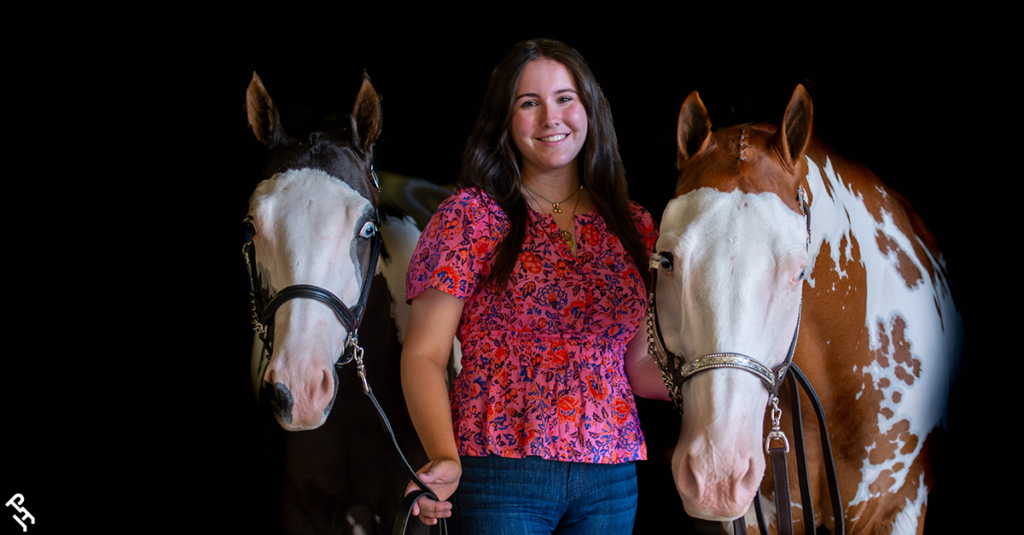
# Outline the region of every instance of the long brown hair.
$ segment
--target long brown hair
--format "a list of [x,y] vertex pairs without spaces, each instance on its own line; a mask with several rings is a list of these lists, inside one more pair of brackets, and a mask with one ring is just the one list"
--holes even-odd
[[577,157],[578,175],[609,230],[616,235],[633,261],[644,280],[648,284],[647,254],[631,214],[628,191],[609,105],[589,66],[582,56],[570,46],[551,39],[537,39],[519,42],[499,63],[492,73],[476,123],[463,152],[461,169],[457,182],[460,187],[478,186],[498,204],[510,222],[509,232],[498,247],[495,262],[483,284],[496,283],[499,287],[506,284],[521,252],[527,223],[527,208],[521,192],[521,155],[510,137],[514,101],[519,81],[526,65],[536,59],[545,58],[560,62],[572,74],[587,115],[588,130],[581,154]]

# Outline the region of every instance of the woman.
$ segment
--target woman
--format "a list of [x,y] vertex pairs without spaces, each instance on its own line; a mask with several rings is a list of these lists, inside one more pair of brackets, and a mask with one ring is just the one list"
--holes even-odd
[[[636,504],[635,461],[647,458],[626,369],[638,394],[669,399],[656,367],[646,353],[645,337],[639,331],[645,309],[646,263],[658,235],[649,213],[630,201],[608,104],[585,60],[568,45],[544,39],[519,42],[492,73],[478,120],[464,152],[458,193],[442,204],[421,237],[408,272],[408,294],[412,307],[402,360],[403,386],[411,416],[430,461],[418,472],[443,502],[421,498],[414,512],[428,525],[455,512],[463,533],[631,533]],[[448,394],[444,369],[454,335],[462,344],[463,370]]]

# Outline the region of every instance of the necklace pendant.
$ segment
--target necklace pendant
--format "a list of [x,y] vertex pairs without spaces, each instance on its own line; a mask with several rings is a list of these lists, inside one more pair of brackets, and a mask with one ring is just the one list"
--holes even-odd
[[552,203],[553,209],[553,213],[562,213],[562,211],[560,207],[560,203],[554,202],[556,203]]
[[563,238],[566,242],[569,247],[572,248],[573,244],[573,237],[571,233],[569,231],[565,230],[560,230],[560,234],[561,233]]

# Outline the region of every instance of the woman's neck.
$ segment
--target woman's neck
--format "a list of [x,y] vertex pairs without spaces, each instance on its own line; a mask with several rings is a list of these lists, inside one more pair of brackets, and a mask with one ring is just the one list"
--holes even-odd
[[526,188],[531,192],[544,198],[549,199],[553,202],[559,202],[571,196],[580,189],[581,182],[578,178],[575,166],[569,166],[572,168],[556,174],[524,173],[523,182]]

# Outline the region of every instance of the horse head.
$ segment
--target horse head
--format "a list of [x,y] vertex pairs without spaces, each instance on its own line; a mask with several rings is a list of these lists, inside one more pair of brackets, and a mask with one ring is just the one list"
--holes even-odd
[[[679,176],[675,198],[667,204],[656,249],[660,259],[657,288],[657,312],[667,350],[688,360],[720,353],[743,355],[772,369],[783,367],[798,328],[804,279],[809,275],[808,228],[803,179],[808,171],[803,155],[811,135],[812,104],[802,85],[795,90],[780,127],[758,124],[737,126],[712,134],[709,116],[696,91],[685,100],[678,119]],[[672,459],[673,476],[688,514],[711,520],[731,520],[745,514],[764,476],[763,421],[770,393],[756,374],[727,367],[707,370],[676,386],[673,395],[684,408],[678,445]]]
[[371,165],[373,147],[381,128],[380,98],[365,75],[351,115],[349,127],[314,133],[305,138],[291,138],[282,127],[278,110],[255,72],[247,90],[246,103],[249,124],[257,139],[268,148],[268,161],[265,173],[250,198],[246,221],[253,238],[250,268],[253,274],[253,292],[268,304],[284,289],[316,287],[338,298],[341,306],[332,305],[324,298],[294,298],[280,301],[263,321],[268,348],[269,362],[261,356],[253,371],[254,387],[258,388],[261,402],[269,404],[281,426],[288,430],[312,430],[323,424],[334,402],[338,382],[334,364],[344,352],[349,330],[341,319],[343,309],[359,310],[361,295],[373,280],[377,249],[379,191]]

